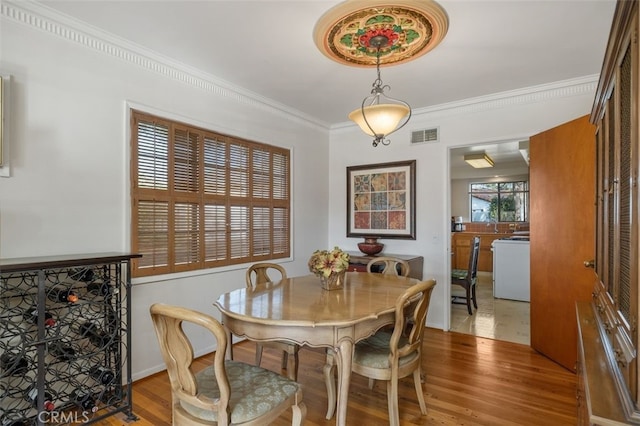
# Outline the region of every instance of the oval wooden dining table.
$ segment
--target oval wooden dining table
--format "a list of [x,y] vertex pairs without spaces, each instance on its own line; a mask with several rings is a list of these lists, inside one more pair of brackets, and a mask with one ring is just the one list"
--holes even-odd
[[[332,348],[338,376],[337,381],[336,425],[346,425],[347,404],[353,353],[355,343],[370,336],[383,326],[394,322],[394,306],[397,298],[409,287],[419,281],[415,279],[375,273],[347,272],[343,289],[324,290],[318,277],[312,275],[293,277],[259,286],[254,290],[242,288],[221,295],[214,304],[222,313],[222,321],[229,333],[257,341],[284,341],[304,346]],[[327,383],[329,407],[327,413],[328,420],[333,414],[332,401],[336,400],[335,390]],[[324,369],[330,372],[333,365],[327,364]]]

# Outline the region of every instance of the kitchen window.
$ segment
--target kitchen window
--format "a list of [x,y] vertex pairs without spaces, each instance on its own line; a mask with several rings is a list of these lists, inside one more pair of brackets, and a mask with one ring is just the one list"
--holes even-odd
[[282,148],[232,137],[132,110],[131,130],[132,140],[131,182],[132,210],[132,251],[144,255],[133,263],[132,276],[139,277],[290,257],[290,151]]
[[529,193],[527,181],[512,181],[510,182],[494,182],[472,183],[471,182],[469,192],[471,211],[471,222],[526,222],[528,218]]

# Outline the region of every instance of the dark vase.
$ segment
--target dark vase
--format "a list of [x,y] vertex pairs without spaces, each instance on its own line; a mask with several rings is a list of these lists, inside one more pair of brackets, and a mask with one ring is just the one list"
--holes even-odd
[[369,236],[370,237],[365,237],[365,241],[357,244],[360,251],[367,255],[373,255],[377,254],[381,252],[385,244],[380,243],[377,241],[379,237]]

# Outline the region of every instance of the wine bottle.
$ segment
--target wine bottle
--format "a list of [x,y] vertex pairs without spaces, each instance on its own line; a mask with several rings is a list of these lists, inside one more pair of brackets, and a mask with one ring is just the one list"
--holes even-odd
[[68,344],[64,342],[60,341],[56,341],[48,343],[48,350],[49,354],[59,360],[64,361],[73,361],[76,357],[76,352],[74,348]]
[[97,295],[106,296],[111,293],[111,287],[108,282],[92,281],[86,287],[87,292],[92,293]]
[[79,299],[76,293],[72,290],[66,287],[57,285],[50,289],[47,293],[47,297],[51,300],[55,302],[62,303],[76,303]]
[[90,393],[86,392],[77,389],[71,392],[71,396],[74,403],[84,411],[88,411],[95,412],[98,410],[97,402],[95,398]]
[[[37,403],[38,405],[38,392],[37,388],[35,384],[34,384],[29,387],[25,393],[25,400],[29,401],[36,408],[38,408]],[[41,408],[45,411],[52,411],[55,409],[55,405],[53,402],[53,397],[51,393],[45,390],[44,395],[43,407]]]
[[[23,318],[27,321],[33,324],[38,325],[38,310],[35,306],[26,310],[23,314]],[[45,311],[44,315],[45,319],[44,323],[45,327],[53,327],[56,323],[56,322],[51,313]]]
[[1,421],[1,425],[4,426],[29,426],[33,423],[24,418],[5,418],[3,417]]
[[8,351],[0,355],[0,369],[2,372],[2,376],[6,375],[17,376],[25,374],[28,370],[29,364],[27,360],[23,355],[14,352]]
[[77,269],[70,270],[68,274],[69,278],[76,281],[89,282],[93,281],[95,276],[93,269],[89,268],[75,268]]
[[109,369],[105,367],[101,366],[95,366],[90,368],[89,375],[97,382],[104,385],[110,385],[115,379],[115,374]]
[[91,343],[98,348],[102,348],[108,345],[111,341],[111,337],[95,323],[88,321],[86,321],[79,325],[79,334],[84,338],[88,338]]

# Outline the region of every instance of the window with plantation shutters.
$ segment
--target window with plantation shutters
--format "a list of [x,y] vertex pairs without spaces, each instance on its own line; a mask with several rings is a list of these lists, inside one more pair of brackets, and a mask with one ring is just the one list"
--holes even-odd
[[290,257],[290,150],[224,135],[132,110],[132,180],[132,250],[144,256],[133,262],[133,275],[138,277]]

